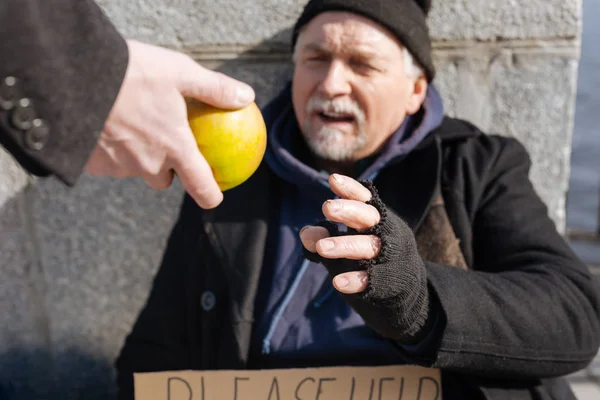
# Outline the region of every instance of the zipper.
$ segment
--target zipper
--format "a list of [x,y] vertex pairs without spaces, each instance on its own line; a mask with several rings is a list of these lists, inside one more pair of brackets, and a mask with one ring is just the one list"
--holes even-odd
[[302,264],[300,269],[295,278],[290,288],[283,301],[277,310],[275,315],[269,327],[267,334],[263,340],[262,347],[262,354],[270,354],[271,341],[278,323],[287,307],[292,299],[299,285],[301,280],[309,267],[310,261],[305,259]]
[[333,294],[335,290],[334,286],[331,283],[326,293],[322,296],[316,300],[312,304],[314,308],[320,308],[321,305]]

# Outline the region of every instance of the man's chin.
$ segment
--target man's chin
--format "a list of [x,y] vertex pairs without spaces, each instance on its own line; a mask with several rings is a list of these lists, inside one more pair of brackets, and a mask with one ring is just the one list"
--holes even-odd
[[309,143],[309,147],[312,153],[317,157],[321,159],[326,161],[344,163],[351,162],[355,153],[356,153],[355,149],[335,143],[330,143],[324,142],[316,143],[312,142],[314,143]]
[[[308,129],[303,131],[303,135],[306,142],[313,155],[323,160],[333,162],[347,163],[353,160],[356,153],[362,146],[359,142],[359,138],[355,137],[355,132],[348,133],[335,129],[323,129],[316,131],[312,131]],[[304,132],[310,132],[308,135]]]
[[358,127],[355,122],[330,122],[324,123],[323,121],[319,121],[312,124],[311,129],[312,132],[316,132],[315,135],[318,136],[323,136],[327,135],[336,134],[346,138],[350,138],[358,136]]

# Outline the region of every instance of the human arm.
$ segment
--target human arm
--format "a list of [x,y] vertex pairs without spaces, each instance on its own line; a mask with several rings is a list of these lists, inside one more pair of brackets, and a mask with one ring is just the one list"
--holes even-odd
[[[55,175],[69,185],[75,183],[93,149],[121,85],[128,63],[128,51],[126,43],[96,4],[90,0],[3,0],[0,10],[0,103],[0,143],[30,172],[40,176]],[[37,118],[39,127],[33,126]]]
[[6,0],[0,9],[0,25],[3,29],[0,44],[0,96],[3,100],[0,109],[0,141],[28,171],[41,176],[54,175],[73,186],[83,171],[99,176],[140,177],[155,190],[169,187],[176,173],[188,193],[204,208],[213,208],[221,202],[222,196],[208,164],[198,149],[188,124],[184,97],[190,97],[221,108],[240,108],[254,100],[254,92],[249,86],[217,72],[207,70],[182,53],[122,38],[99,7],[92,0]]
[[[517,141],[505,139],[485,139],[476,141],[475,157],[460,162],[461,167],[470,171],[468,175],[480,192],[463,194],[474,205],[472,210],[473,246],[475,250],[474,270],[466,271],[450,266],[424,262],[431,308],[441,315],[440,334],[421,353],[403,352],[410,362],[466,374],[519,379],[553,377],[573,372],[586,366],[597,352],[600,333],[598,318],[598,289],[593,277],[556,231],[544,205],[536,194],[528,177],[530,162],[526,151]],[[364,313],[368,317],[371,312],[383,313],[379,320],[391,319],[388,326],[394,326],[393,313],[386,313],[381,301],[378,307]],[[368,280],[358,278],[352,285],[354,292],[359,292],[368,286]],[[365,272],[352,272],[346,277],[360,276]]]

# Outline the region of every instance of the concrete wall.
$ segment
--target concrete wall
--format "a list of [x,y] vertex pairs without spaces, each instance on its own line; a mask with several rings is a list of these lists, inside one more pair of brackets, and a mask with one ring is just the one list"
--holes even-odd
[[[15,165],[10,156],[0,152],[0,378],[0,386],[14,394],[14,398],[107,399],[113,393],[111,365],[146,296],[183,194],[179,184],[165,192],[153,192],[137,180],[94,179],[84,176],[77,187],[69,190],[53,179],[32,180]],[[487,131],[521,138],[530,150],[534,163],[532,178],[559,229],[563,230],[579,48],[580,0],[537,0],[521,3],[496,0],[436,0],[430,19],[439,74],[436,83],[446,101],[447,113],[469,119]],[[263,105],[289,75],[288,32],[305,0],[224,0],[220,1],[148,0],[100,0],[101,6],[126,36],[187,51],[204,64],[251,83],[258,92],[258,102]]]

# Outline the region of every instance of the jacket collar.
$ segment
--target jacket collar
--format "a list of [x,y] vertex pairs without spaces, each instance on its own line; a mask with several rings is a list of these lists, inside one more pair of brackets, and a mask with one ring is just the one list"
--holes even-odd
[[482,134],[478,128],[467,121],[449,117],[445,117],[441,125],[423,140],[417,147],[417,149],[422,149],[432,145],[435,140],[440,140],[441,143],[445,144],[449,142],[458,141]]
[[439,136],[434,136],[433,140],[429,141],[430,145],[425,147],[420,146],[398,163],[383,170],[375,181],[375,185],[378,189],[380,197],[390,210],[394,211],[399,217],[403,219],[414,232],[417,230],[427,211],[430,203],[439,187],[439,182],[441,174],[441,162],[442,158],[441,143]]

